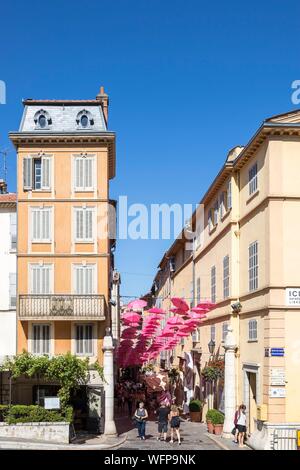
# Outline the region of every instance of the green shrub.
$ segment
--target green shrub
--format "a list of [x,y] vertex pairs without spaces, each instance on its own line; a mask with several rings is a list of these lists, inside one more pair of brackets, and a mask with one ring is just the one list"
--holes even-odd
[[203,401],[195,399],[196,400],[191,400],[189,404],[189,411],[192,412],[200,412],[202,410],[203,406]]
[[64,413],[56,410],[47,410],[40,406],[36,405],[14,405],[9,408],[5,416],[5,422],[11,424],[31,422],[57,422],[66,421],[71,422],[73,413],[72,407],[67,407]]
[[9,406],[7,405],[0,405],[0,422],[1,422],[5,421],[5,417],[8,412]]
[[206,421],[210,421],[215,425],[224,423],[224,414],[219,411],[215,409],[209,409],[206,415]]

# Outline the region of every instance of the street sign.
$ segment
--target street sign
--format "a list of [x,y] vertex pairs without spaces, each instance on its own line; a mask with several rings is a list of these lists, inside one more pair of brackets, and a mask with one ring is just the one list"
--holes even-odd
[[286,389],[284,388],[274,387],[270,387],[269,390],[269,397],[272,398],[285,398],[286,396]]
[[287,288],[285,289],[286,301],[286,305],[289,306],[300,307],[300,289],[299,287],[297,288]]
[[284,348],[271,348],[271,356],[275,356],[282,357],[284,356]]
[[57,397],[45,397],[44,400],[44,408],[47,409],[60,409],[60,399]]
[[284,368],[271,368],[270,371],[270,385],[279,385],[284,386],[285,384],[285,372]]

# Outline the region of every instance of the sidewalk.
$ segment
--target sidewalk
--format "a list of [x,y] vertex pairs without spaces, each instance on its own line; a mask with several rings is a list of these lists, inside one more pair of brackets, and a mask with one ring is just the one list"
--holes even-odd
[[253,450],[246,446],[245,444],[245,447],[241,448],[237,444],[233,442],[233,437],[228,439],[224,438],[221,436],[213,434],[211,434],[207,432],[206,435],[216,444],[222,449],[225,450],[236,451]]

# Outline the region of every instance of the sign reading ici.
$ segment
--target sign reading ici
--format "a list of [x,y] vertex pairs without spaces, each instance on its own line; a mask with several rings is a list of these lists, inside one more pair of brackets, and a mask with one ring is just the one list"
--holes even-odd
[[286,305],[289,306],[295,306],[300,307],[300,288],[287,288],[285,289],[286,299]]

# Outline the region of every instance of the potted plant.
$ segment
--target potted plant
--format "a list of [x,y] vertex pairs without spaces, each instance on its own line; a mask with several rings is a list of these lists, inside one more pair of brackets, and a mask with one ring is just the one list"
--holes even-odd
[[208,430],[209,433],[213,433],[217,435],[221,435],[223,431],[224,418],[224,414],[219,411],[215,409],[209,409],[207,413],[206,418]]
[[206,417],[207,429],[209,433],[213,434],[214,432],[213,415],[214,410],[211,409],[207,411]]
[[203,401],[196,399],[190,401],[189,406],[190,417],[192,422],[200,422],[202,421],[202,417]]

